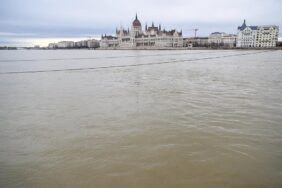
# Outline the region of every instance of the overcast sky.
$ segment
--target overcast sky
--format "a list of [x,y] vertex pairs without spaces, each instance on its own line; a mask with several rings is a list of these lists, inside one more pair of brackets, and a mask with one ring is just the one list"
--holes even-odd
[[135,16],[136,12],[143,26],[147,23],[151,24],[153,20],[156,25],[160,23],[167,29],[174,29],[183,30],[185,36],[192,36],[194,32],[190,29],[196,28],[200,29],[198,33],[199,36],[207,36],[210,32],[221,31],[231,33],[236,33],[237,26],[242,24],[244,18],[247,20],[247,25],[266,25],[273,24],[282,26],[282,0],[137,0],[139,1],[131,0],[0,0],[0,45],[11,43],[12,45],[15,41],[26,40],[36,38],[40,39],[53,38],[69,38],[93,36],[99,36],[103,33],[111,34],[121,25],[126,28],[129,27]]

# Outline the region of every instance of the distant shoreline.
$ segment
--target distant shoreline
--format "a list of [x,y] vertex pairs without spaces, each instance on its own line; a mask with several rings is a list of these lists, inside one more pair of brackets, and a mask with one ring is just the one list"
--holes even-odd
[[282,47],[268,48],[210,48],[202,47],[184,48],[154,48],[150,49],[146,48],[125,49],[113,48],[106,48],[108,49],[100,48],[83,48],[79,49],[75,48],[60,48],[56,49],[42,48],[38,48],[22,47],[16,48],[18,47],[9,47],[5,48],[0,48],[0,50],[89,50],[108,51],[184,51],[203,50],[245,50],[282,50]]
[[163,49],[132,49],[113,49],[115,48],[109,49],[102,49],[98,48],[94,50],[101,50],[108,51],[106,50],[115,51],[119,51],[117,50],[124,51],[124,50],[131,51],[137,51],[141,50],[146,51],[163,50],[168,50],[172,51],[179,50],[187,51],[191,50],[282,50],[282,47],[268,48],[211,48],[199,47],[196,47],[192,48],[179,48]]

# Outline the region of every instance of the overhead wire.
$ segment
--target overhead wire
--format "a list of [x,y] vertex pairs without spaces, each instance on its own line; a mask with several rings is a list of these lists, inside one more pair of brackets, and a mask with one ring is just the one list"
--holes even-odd
[[157,62],[147,63],[130,64],[124,65],[111,65],[107,66],[91,67],[72,68],[60,69],[39,70],[23,71],[14,71],[4,72],[0,72],[0,75],[7,74],[21,74],[40,73],[57,72],[70,71],[74,71],[93,70],[105,69],[118,68],[132,67],[143,66],[148,66],[157,65],[168,64],[177,63],[188,62],[204,60],[220,59],[223,58],[241,56],[250,55],[268,52],[270,51],[255,51],[257,52],[245,53],[233,54],[218,56],[204,57],[200,58],[184,59],[176,59],[174,60]]

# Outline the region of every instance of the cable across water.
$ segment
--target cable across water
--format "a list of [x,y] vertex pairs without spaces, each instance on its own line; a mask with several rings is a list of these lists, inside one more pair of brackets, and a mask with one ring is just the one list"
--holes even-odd
[[269,52],[271,51],[255,51],[257,52],[245,53],[234,54],[219,56],[207,57],[199,58],[185,59],[166,61],[159,62],[145,63],[134,64],[120,65],[103,66],[95,67],[91,67],[73,68],[59,69],[41,70],[21,71],[20,71],[0,72],[0,74],[20,74],[39,73],[58,72],[69,71],[73,71],[92,70],[107,69],[116,68],[135,67],[142,66],[146,66],[159,65],[166,64],[179,63],[196,61],[205,60],[218,59],[232,57],[250,55],[262,53]]

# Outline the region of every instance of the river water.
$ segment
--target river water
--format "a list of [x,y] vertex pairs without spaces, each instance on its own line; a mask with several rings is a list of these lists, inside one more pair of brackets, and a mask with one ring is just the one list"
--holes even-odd
[[106,51],[84,50],[28,50],[0,51],[0,187],[68,187],[123,188],[183,188],[192,187],[207,188],[234,187],[239,188],[282,187],[282,51],[252,51],[234,50],[222,51],[218,50],[210,51]]

